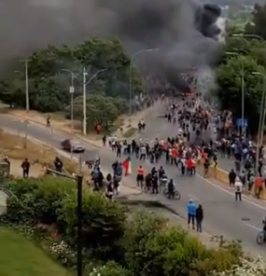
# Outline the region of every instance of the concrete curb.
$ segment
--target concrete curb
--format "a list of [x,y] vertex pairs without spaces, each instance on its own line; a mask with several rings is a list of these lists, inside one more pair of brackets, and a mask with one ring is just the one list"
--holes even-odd
[[[216,180],[228,188],[229,186],[229,181],[228,176],[229,172],[225,171],[225,170],[218,167],[217,168],[213,167],[210,167],[209,176],[211,178]],[[251,190],[250,192],[246,191],[243,191],[243,194],[256,198],[255,185],[253,185]],[[266,189],[264,188],[261,193],[260,196],[259,200],[266,200]]]

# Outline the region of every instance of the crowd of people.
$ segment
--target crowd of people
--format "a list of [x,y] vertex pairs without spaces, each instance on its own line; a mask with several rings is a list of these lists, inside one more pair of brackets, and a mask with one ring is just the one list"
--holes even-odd
[[[161,138],[157,137],[151,142],[144,139],[120,140],[113,139],[109,142],[107,139],[103,140],[105,146],[109,145],[114,154],[118,160],[128,157],[139,160],[140,164],[136,172],[136,184],[144,192],[150,192],[151,194],[164,193],[169,199],[180,198],[178,187],[173,179],[169,178],[167,174],[167,169],[170,166],[176,168],[176,173],[184,177],[194,177],[197,172],[197,166],[200,162],[203,163],[203,171],[204,177],[209,177],[209,169],[211,165],[215,167],[219,166],[219,160],[223,158],[228,158],[232,164],[232,168],[228,174],[228,182],[230,186],[235,192],[235,199],[241,201],[242,199],[242,193],[246,185],[250,191],[256,180],[256,171],[254,167],[257,153],[255,145],[251,140],[232,131],[232,115],[229,111],[221,112],[214,112],[209,108],[202,105],[196,99],[192,98],[181,101],[176,104],[172,101],[166,104],[165,121],[166,124],[173,124],[176,130],[176,136]],[[112,198],[113,194],[118,192],[119,183],[123,175],[123,162],[116,161],[112,166],[113,174],[106,176],[107,197]],[[188,224],[192,224],[192,228],[196,227],[197,231],[201,231],[201,223],[203,219],[203,209],[201,205],[197,206],[191,199],[187,204]],[[263,189],[266,176],[264,169],[263,161],[264,149],[260,146],[259,151],[258,173],[263,180],[263,185],[255,184],[259,190]],[[151,171],[146,171],[142,164],[146,164],[140,161],[146,161],[154,166]],[[145,130],[146,124],[143,119],[138,124],[139,132]],[[98,187],[100,182],[98,175],[97,170],[93,174],[93,178]]]

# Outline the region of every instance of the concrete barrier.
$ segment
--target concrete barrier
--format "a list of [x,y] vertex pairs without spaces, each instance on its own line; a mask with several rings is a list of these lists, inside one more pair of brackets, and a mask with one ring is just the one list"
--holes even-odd
[[213,166],[213,170],[215,171],[214,175],[215,174],[216,181],[217,180],[223,183],[224,184],[229,185],[229,183],[228,172],[225,171],[219,168],[220,167],[214,168]]
[[[227,186],[228,188],[229,186],[229,181],[228,174],[230,173],[218,167],[210,166],[209,170],[209,174],[208,177],[211,178],[212,178]],[[257,197],[257,192],[255,188],[255,187],[254,183],[250,191],[248,191],[248,188],[242,192],[245,194],[247,194],[252,196]],[[266,188],[264,188],[261,192],[259,196],[259,199],[264,200],[266,200]]]

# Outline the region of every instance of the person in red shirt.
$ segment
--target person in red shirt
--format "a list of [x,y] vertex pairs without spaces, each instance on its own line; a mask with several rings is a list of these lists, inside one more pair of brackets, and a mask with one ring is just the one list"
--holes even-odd
[[197,161],[196,163],[196,158],[192,158],[191,160],[192,164],[191,173],[192,175],[196,175],[196,167]]
[[178,155],[176,147],[173,147],[171,153],[171,165],[175,164],[176,166],[177,164],[177,155]]
[[201,158],[203,163],[207,157],[205,152],[203,151],[205,150],[201,150]]
[[194,165],[192,159],[190,158],[186,160],[186,164],[187,174],[188,175],[192,176],[192,172],[193,166]]

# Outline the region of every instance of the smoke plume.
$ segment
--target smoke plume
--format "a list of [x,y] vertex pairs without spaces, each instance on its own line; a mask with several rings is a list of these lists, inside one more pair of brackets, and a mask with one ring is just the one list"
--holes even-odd
[[134,57],[135,62],[145,67],[145,71],[167,79],[176,86],[183,85],[181,79],[176,75],[193,67],[205,66],[214,61],[217,55],[218,39],[222,31],[216,23],[222,13],[216,5],[202,5],[195,0],[89,0],[0,0],[0,60],[3,67],[10,60],[24,58],[35,50],[45,48],[48,44],[77,43],[90,36],[119,37],[122,41],[127,52],[132,55],[137,51],[150,48],[158,48],[159,50],[147,52]]

